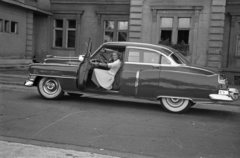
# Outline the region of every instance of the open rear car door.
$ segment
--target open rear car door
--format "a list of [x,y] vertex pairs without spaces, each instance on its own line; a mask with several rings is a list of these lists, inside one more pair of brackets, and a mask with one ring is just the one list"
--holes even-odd
[[87,51],[84,57],[84,59],[79,65],[78,71],[77,74],[77,86],[79,90],[81,90],[85,89],[88,76],[89,69],[91,68],[90,61],[91,50],[92,44],[91,38],[90,37],[88,43],[87,47]]

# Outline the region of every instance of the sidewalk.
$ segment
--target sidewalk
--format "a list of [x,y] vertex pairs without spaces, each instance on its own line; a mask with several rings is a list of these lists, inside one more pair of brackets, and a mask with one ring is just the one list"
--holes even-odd
[[29,76],[29,72],[27,68],[23,68],[25,69],[17,69],[5,70],[7,69],[3,70],[0,70],[0,84],[17,85],[21,85],[22,87],[24,83]]
[[[24,83],[29,76],[29,72],[27,68],[23,68],[25,69],[13,69],[9,70],[5,69],[0,70],[0,84],[13,85],[25,86],[24,85]],[[239,96],[239,100],[234,102],[219,102],[216,104],[227,105],[235,105],[240,106],[240,93]],[[229,87],[238,89],[239,90],[240,90],[240,86],[238,85],[229,85]]]
[[2,141],[0,141],[0,157],[3,158],[120,158],[107,155],[103,155],[89,152],[83,152],[71,150],[62,149],[50,147],[45,147],[33,145],[28,145],[17,143],[13,143]]

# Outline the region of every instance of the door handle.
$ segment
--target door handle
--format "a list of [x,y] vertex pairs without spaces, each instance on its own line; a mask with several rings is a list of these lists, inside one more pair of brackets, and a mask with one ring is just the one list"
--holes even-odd
[[152,67],[156,68],[160,68],[160,65],[152,65]]

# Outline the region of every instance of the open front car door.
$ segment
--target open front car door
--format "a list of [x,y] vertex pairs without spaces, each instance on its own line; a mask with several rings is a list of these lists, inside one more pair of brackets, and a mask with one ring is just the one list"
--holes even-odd
[[88,76],[89,69],[91,68],[90,63],[90,58],[91,52],[92,42],[90,37],[88,43],[87,47],[87,51],[84,57],[84,60],[79,64],[79,68],[77,74],[77,86],[79,90],[81,90],[85,89]]

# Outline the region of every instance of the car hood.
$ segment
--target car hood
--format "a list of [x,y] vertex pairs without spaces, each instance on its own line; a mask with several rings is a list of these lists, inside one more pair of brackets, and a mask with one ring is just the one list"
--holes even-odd
[[51,56],[49,57],[44,60],[44,64],[49,64],[47,63],[54,64],[62,64],[75,65],[79,65],[80,63],[79,59],[77,58],[79,57],[61,57]]

